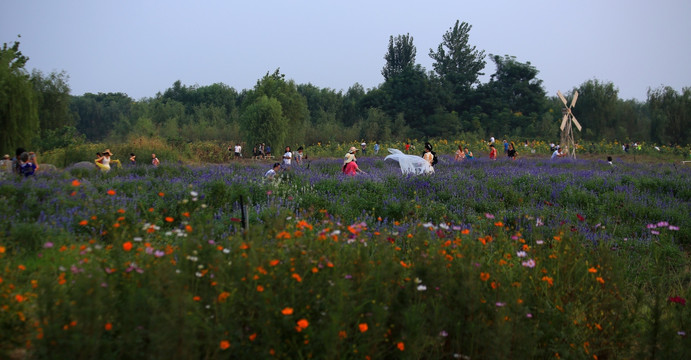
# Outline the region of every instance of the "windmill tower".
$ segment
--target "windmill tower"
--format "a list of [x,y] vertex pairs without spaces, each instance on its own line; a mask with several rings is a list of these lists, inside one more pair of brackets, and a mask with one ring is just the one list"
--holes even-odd
[[556,91],[558,96],[566,107],[562,109],[563,117],[560,128],[562,132],[561,139],[561,146],[566,148],[566,153],[568,157],[576,158],[576,148],[573,133],[573,125],[581,132],[582,127],[573,114],[571,109],[574,107],[578,97],[578,92],[575,91],[570,105],[567,104],[566,98],[562,95],[560,91]]

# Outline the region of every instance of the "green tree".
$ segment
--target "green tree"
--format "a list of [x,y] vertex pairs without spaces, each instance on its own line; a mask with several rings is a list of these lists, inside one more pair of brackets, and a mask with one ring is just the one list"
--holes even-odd
[[76,127],[81,133],[86,135],[88,141],[99,141],[104,139],[113,132],[118,127],[118,123],[124,121],[130,122],[130,111],[133,104],[133,100],[123,93],[103,93],[95,94],[87,93],[82,96],[73,97],[70,105],[71,111],[75,114],[76,120]]
[[[622,134],[618,129],[620,126],[617,115],[617,110],[619,102],[618,93],[618,89],[610,82],[601,82],[596,79],[592,79],[585,82],[578,87],[579,96],[576,104],[573,110],[574,114],[583,128],[583,133],[584,139],[591,140],[606,139],[613,140],[619,138]],[[573,97],[565,95],[568,101]],[[562,114],[558,114],[559,119]]]
[[477,50],[475,46],[469,46],[469,33],[473,26],[457,20],[454,26],[444,34],[442,43],[438,45],[436,52],[430,49],[429,56],[434,60],[433,68],[442,84],[446,102],[452,110],[459,112],[466,110],[468,99],[471,95],[473,86],[479,83],[479,76],[484,75],[482,71],[486,65],[484,51]]
[[243,135],[247,142],[248,146],[263,142],[271,146],[278,153],[284,143],[289,124],[288,119],[283,114],[281,104],[277,99],[262,95],[246,107],[241,117],[241,128]]
[[[285,81],[285,75],[280,73],[280,69],[278,69],[272,74],[268,73],[261,79],[257,83],[253,89],[241,95],[242,99],[242,112],[246,111],[247,107],[253,104],[263,96],[275,99],[280,103],[283,116],[287,122],[286,132],[283,137],[287,143],[294,144],[300,144],[304,142],[305,134],[305,129],[308,124],[309,118],[309,111],[305,97],[298,92],[297,86],[293,80]],[[277,146],[281,147],[286,144],[272,143],[272,148],[277,149]]]
[[58,129],[64,126],[69,126],[73,125],[73,117],[70,110],[70,88],[68,84],[69,75],[63,71],[59,73],[55,72],[45,75],[39,70],[33,69],[31,76],[31,81],[37,94],[38,102],[38,111],[41,131]]
[[656,141],[677,145],[688,144],[691,140],[691,132],[688,125],[691,124],[691,116],[689,113],[691,110],[691,88],[687,87],[683,88],[681,93],[677,93],[672,87],[663,87],[657,89],[648,91],[648,98],[647,102],[650,110],[653,121],[654,139]]
[[15,41],[13,45],[9,46],[5,42],[0,52],[0,148],[3,153],[12,153],[17,146],[28,147],[39,131],[38,102],[36,93],[30,81],[30,77],[24,68],[29,58],[23,55],[19,49],[19,42]]
[[401,74],[406,70],[415,66],[416,48],[413,44],[413,38],[408,34],[404,35],[399,35],[395,38],[390,35],[388,50],[384,57],[386,63],[382,71],[385,81],[387,81]]

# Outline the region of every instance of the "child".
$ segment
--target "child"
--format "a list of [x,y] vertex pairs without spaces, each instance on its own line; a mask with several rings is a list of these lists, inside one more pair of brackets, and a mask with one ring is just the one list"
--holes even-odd
[[29,153],[25,152],[20,155],[20,174],[25,175],[23,176],[28,177],[34,175],[36,169],[36,165],[34,163],[30,161],[30,157]]
[[154,167],[158,167],[160,164],[160,162],[158,158],[157,158],[155,153],[152,153],[152,164]]
[[301,145],[297,150],[297,151],[295,155],[295,161],[296,165],[301,165],[304,156],[303,152],[303,148]]

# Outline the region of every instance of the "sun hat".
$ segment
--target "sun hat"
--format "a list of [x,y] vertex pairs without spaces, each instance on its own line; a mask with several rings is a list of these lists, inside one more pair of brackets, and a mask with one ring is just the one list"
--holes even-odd
[[113,155],[110,150],[111,149],[107,149],[103,152],[101,153],[105,155],[106,154],[108,154],[110,156],[112,156]]
[[349,149],[349,153],[352,154],[357,151],[357,148],[356,147],[352,147]]
[[349,153],[345,156],[343,165],[345,165],[353,161],[355,161],[355,155],[351,153]]

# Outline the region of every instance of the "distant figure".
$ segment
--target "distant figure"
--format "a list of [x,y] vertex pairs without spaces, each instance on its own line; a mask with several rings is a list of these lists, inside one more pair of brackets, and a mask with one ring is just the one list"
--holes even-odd
[[406,142],[405,147],[405,152],[408,153],[410,152],[410,148],[411,146],[410,142]]
[[271,156],[271,147],[268,145],[266,145],[265,148],[265,157],[271,158],[272,154]]
[[303,161],[304,154],[304,150],[302,146],[299,146],[295,154],[295,161],[296,165],[301,165]]
[[357,151],[357,148],[351,147],[346,155],[344,159],[343,170],[342,170],[345,175],[353,176],[358,173],[366,173],[361,170],[357,164],[357,160],[355,156],[355,152]]
[[152,153],[152,162],[151,162],[154,167],[158,167],[160,165],[160,161],[157,157],[155,153]]
[[262,143],[260,145],[259,143],[258,156],[262,159],[264,159],[266,154],[265,151],[265,145],[266,144]]
[[496,160],[497,158],[497,151],[494,145],[495,144],[491,144],[490,147],[490,151],[489,156],[490,160]]
[[25,152],[23,152],[20,156],[20,174],[25,176],[23,177],[28,177],[33,176],[35,172],[37,167],[34,163],[30,161],[30,157],[29,153]]
[[468,147],[466,147],[464,148],[465,158],[467,159],[471,159],[471,161],[474,157],[472,152],[470,151],[469,151]]
[[374,154],[377,155],[378,155],[378,153],[380,149],[380,144],[379,146],[378,142],[375,142],[373,149],[374,149]]
[[12,163],[12,162],[11,158],[9,154],[5,154],[2,160],[0,160],[0,171],[4,171],[7,172],[11,171]]
[[272,168],[267,171],[264,176],[266,178],[270,180],[274,180],[276,178],[275,177],[280,170],[281,168],[281,164],[277,162],[273,164]]
[[495,139],[492,135],[490,138],[489,144],[493,144],[495,143]]
[[364,142],[361,143],[361,147],[362,155],[364,156],[366,153],[366,143]]
[[613,165],[613,160],[611,156],[608,156],[607,159],[609,165]]
[[39,165],[37,161],[36,154],[33,152],[29,152],[29,162],[33,163],[35,166],[35,170],[39,170]]
[[565,154],[563,153],[561,148],[557,145],[554,151],[551,156],[551,159],[559,158],[565,156]]
[[285,169],[289,169],[290,168],[293,155],[291,151],[290,146],[286,146],[285,151],[282,158],[283,158],[283,166]]
[[238,143],[237,142],[234,148],[234,155],[236,159],[238,158],[242,158],[242,148],[240,144]]
[[94,161],[97,166],[103,172],[107,172],[111,170],[111,162],[118,165],[118,167],[121,167],[121,164],[119,160],[111,160],[112,153],[107,149],[100,153],[96,154],[101,156]]
[[465,153],[461,145],[458,145],[458,150],[456,150],[454,158],[455,161],[462,161],[464,158],[465,160]]
[[507,155],[508,155],[509,143],[504,138],[503,142],[504,150],[504,154]]
[[515,145],[513,141],[509,143],[509,149],[507,154],[510,159],[511,157],[511,160],[516,160],[518,154],[515,148]]
[[135,166],[136,164],[136,155],[134,153],[130,153],[130,157],[129,158],[130,164],[131,166]]
[[15,152],[15,156],[12,161],[12,172],[18,175],[21,175],[21,162],[20,158],[22,154],[27,151],[24,148],[18,147]]

